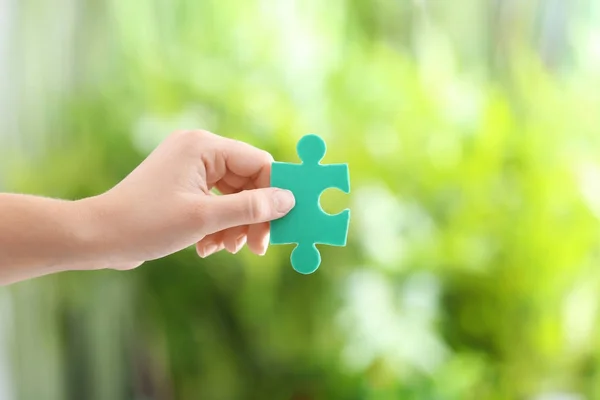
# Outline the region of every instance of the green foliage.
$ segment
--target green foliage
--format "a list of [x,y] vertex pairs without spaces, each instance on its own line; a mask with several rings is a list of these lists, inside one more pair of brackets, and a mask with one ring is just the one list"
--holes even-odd
[[[316,274],[304,278],[290,269],[288,247],[272,247],[266,256],[219,254],[203,261],[187,250],[129,272],[68,273],[14,286],[16,376],[21,399],[181,399],[519,399],[549,392],[578,392],[591,399],[600,397],[598,328],[600,276],[598,265],[599,160],[596,133],[600,125],[598,75],[587,70],[584,57],[571,73],[560,75],[548,69],[522,36],[511,37],[510,64],[495,76],[488,67],[485,38],[476,44],[485,51],[473,53],[457,44],[456,14],[439,4],[440,30],[419,22],[417,7],[384,1],[276,2],[269,5],[257,0],[150,2],[106,0],[95,29],[82,28],[83,41],[91,45],[77,56],[91,76],[61,101],[55,125],[45,127],[53,140],[42,157],[9,174],[9,189],[69,198],[97,195],[119,181],[172,129],[201,127],[266,148],[279,160],[296,160],[295,142],[308,131],[324,135],[330,147],[325,162],[350,162],[352,194],[325,193],[323,207],[332,213],[349,205],[353,214],[348,248],[323,248],[323,265]],[[482,22],[471,29],[483,36]]]

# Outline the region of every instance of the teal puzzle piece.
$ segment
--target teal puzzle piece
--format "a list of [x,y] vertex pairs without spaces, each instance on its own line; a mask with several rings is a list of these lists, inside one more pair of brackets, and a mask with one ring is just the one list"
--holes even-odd
[[285,244],[297,244],[291,255],[291,264],[298,273],[309,274],[317,270],[321,262],[321,256],[316,245],[321,244],[336,246],[346,246],[351,211],[347,209],[336,215],[331,215],[324,212],[319,203],[321,194],[328,188],[336,188],[346,193],[350,192],[349,170],[347,164],[334,164],[324,165],[320,163],[326,152],[326,145],[321,137],[311,134],[301,138],[297,145],[297,152],[301,160],[300,164],[276,162],[272,163],[271,180],[271,186],[289,190],[295,195],[296,205],[285,217],[271,221],[270,234],[270,243],[274,245]]

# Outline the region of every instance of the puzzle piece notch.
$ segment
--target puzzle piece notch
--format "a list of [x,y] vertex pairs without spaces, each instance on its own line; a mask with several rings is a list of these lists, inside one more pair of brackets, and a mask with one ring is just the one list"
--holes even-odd
[[349,227],[350,211],[345,210],[335,215],[328,214],[321,208],[320,199],[323,192],[330,188],[336,188],[346,193],[350,192],[348,164],[337,164],[321,165],[320,163],[326,152],[325,142],[319,137],[313,134],[304,136],[297,144],[297,153],[301,160],[300,164],[275,162],[272,167],[271,186],[292,190],[296,198],[296,206],[285,217],[271,222],[271,244],[289,244],[296,243],[297,247],[293,250],[291,258],[292,265],[298,273],[308,274],[314,272],[319,267],[321,260],[320,254],[315,245],[320,244],[339,246],[345,246]]

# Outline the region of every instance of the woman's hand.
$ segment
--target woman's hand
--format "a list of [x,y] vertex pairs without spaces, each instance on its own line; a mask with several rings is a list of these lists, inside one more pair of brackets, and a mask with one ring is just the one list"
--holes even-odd
[[[272,156],[268,153],[244,143],[203,131],[185,131],[172,134],[141,164],[119,184],[106,193],[83,202],[92,209],[98,231],[98,252],[109,249],[112,264],[122,268],[130,268],[148,260],[160,258],[195,244],[199,255],[204,258],[223,249],[236,254],[245,244],[256,254],[263,255],[267,249],[269,238],[269,221],[285,216],[295,204],[291,192],[269,187]],[[217,189],[222,195],[212,193],[213,188]]]
[[[288,191],[269,187],[272,158],[268,153],[241,142],[221,137],[205,131],[181,131],[171,135],[120,183],[107,192],[97,196],[75,201],[58,200],[24,195],[0,194],[0,282],[5,284],[58,271],[105,268],[132,269],[147,261],[163,257],[195,244],[200,257],[206,257],[223,249],[235,254],[246,244],[253,253],[261,255],[267,251],[269,233],[269,222],[287,214],[295,204],[293,195]],[[212,189],[217,189],[221,194],[213,194]]]

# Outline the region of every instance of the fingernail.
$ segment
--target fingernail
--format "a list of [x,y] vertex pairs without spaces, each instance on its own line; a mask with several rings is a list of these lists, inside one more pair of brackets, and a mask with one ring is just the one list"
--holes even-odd
[[210,244],[205,245],[203,253],[203,257],[207,257],[214,253],[217,249],[217,245],[212,243]]
[[235,254],[240,251],[243,246],[245,242],[246,237],[244,236],[242,236],[238,238],[235,243],[235,249],[233,253],[234,254]]
[[291,191],[285,190],[276,190],[273,196],[274,205],[277,212],[282,213],[286,213],[290,211],[294,207],[295,203],[295,199]]
[[268,248],[269,242],[269,238],[268,236],[264,238],[262,243],[261,244],[261,249],[258,254],[260,256],[264,256],[266,253]]

